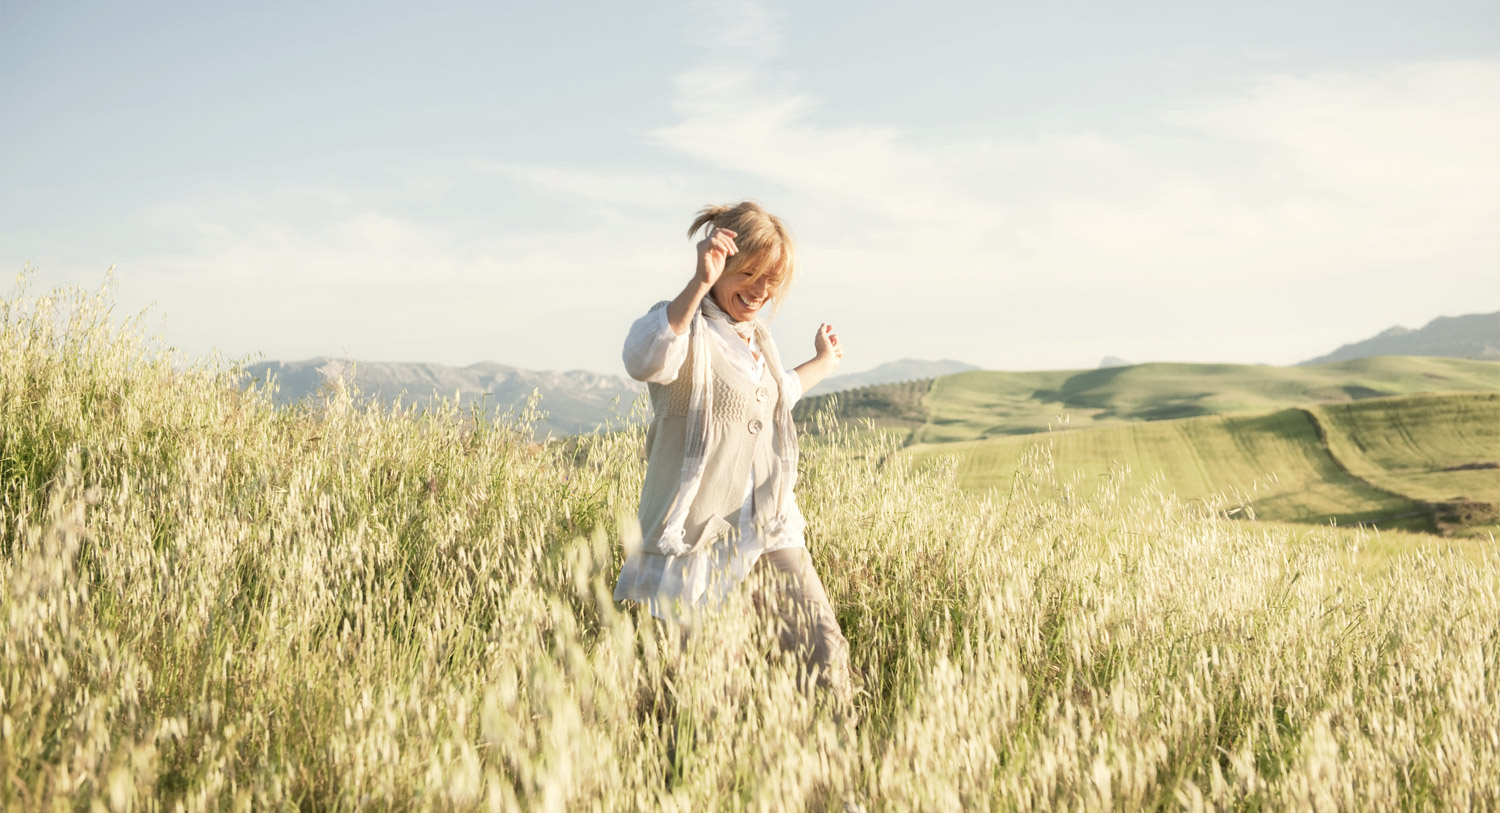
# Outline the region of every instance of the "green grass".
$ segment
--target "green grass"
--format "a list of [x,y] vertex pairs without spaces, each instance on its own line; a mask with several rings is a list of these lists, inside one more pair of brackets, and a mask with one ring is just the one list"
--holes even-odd
[[1324,429],[1329,450],[1347,472],[1378,487],[1429,503],[1448,504],[1437,516],[1444,529],[1477,536],[1500,535],[1500,431],[1500,393],[1469,393],[1413,396],[1318,407],[1311,410]]
[[[1130,493],[1144,492],[1149,481],[1160,477],[1163,486],[1185,499],[1209,499],[1224,494],[1249,505],[1257,518],[1347,525],[1414,513],[1420,509],[1413,501],[1382,492],[1342,472],[1322,448],[1315,428],[1303,411],[1291,409],[1255,416],[1215,416],[1111,426],[973,441],[913,446],[908,451],[918,463],[956,454],[959,486],[978,492],[993,487],[1008,490],[1031,447],[1047,447],[1060,475],[1090,482],[1116,476],[1123,466],[1133,475]],[[1397,525],[1420,526],[1422,519],[1391,520]]]
[[1157,363],[1089,371],[1005,372],[976,371],[937,378],[922,402],[929,416],[912,430],[913,443],[941,443],[1044,431],[1053,426],[1077,427],[1255,411],[1394,395],[1443,391],[1500,391],[1500,362],[1423,357],[1383,357],[1305,367]]
[[[1494,462],[1500,449],[1500,393],[1458,393],[1396,397],[1306,409],[1289,409],[1258,415],[1230,415],[1125,424],[974,441],[910,446],[908,453],[921,464],[949,455],[957,457],[957,480],[966,490],[1008,489],[1030,448],[1045,445],[1059,472],[1089,480],[1112,476],[1122,466],[1145,478],[1161,478],[1163,486],[1188,499],[1227,498],[1248,505],[1257,518],[1324,524],[1379,523],[1384,527],[1435,530],[1435,520],[1427,503],[1460,500],[1492,505],[1500,503],[1500,470],[1464,468]],[[1494,529],[1482,510],[1470,533],[1484,534]]]
[[[1352,474],[1380,486],[1421,500],[1439,501],[1465,497],[1500,504],[1500,392],[1416,396],[1319,407],[1313,410],[1327,430],[1329,449]],[[1488,464],[1496,468],[1468,468]]]

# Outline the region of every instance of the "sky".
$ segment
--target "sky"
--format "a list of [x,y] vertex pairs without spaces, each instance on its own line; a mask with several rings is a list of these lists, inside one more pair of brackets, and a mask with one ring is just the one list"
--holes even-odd
[[0,288],[30,268],[30,289],[102,285],[111,266],[118,313],[138,313],[184,356],[296,360],[321,356],[623,373],[619,350],[632,320],[688,283],[695,255],[685,230],[700,206],[754,198],[790,224],[802,256],[798,280],[772,328],[788,364],[812,356],[812,333],[825,321],[841,333],[847,373],[901,358],[949,358],[999,370],[1095,368],[1106,354],[1130,360],[1293,364],[1398,324],[1417,328],[1437,316],[1500,310],[1500,5],[1493,2],[775,3],[16,2],[0,3]]

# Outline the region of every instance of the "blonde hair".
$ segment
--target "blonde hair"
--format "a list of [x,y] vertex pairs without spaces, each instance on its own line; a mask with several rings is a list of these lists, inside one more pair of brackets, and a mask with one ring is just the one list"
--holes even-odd
[[768,274],[774,275],[774,283],[771,294],[773,314],[779,309],[796,273],[796,250],[793,238],[783,222],[753,201],[745,201],[733,206],[711,204],[699,211],[687,233],[690,238],[707,225],[736,232],[735,242],[739,252],[727,259],[723,274],[750,273],[752,281]]

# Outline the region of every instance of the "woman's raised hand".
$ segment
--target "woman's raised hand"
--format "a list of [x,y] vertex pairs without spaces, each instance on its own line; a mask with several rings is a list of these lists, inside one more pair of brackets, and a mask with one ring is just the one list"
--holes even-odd
[[824,323],[819,328],[815,336],[815,358],[830,358],[836,366],[842,358],[844,353],[838,336],[834,331],[832,325]]
[[716,228],[710,225],[707,233],[697,245],[697,259],[694,277],[667,308],[668,324],[678,337],[688,332],[693,318],[705,296],[709,295],[709,290],[723,274],[728,258],[739,251],[733,239],[738,235],[734,231]]
[[737,233],[733,231],[710,226],[704,238],[697,245],[697,260],[695,277],[698,282],[711,286],[717,282],[724,270],[728,257],[737,253],[738,249],[734,241]]

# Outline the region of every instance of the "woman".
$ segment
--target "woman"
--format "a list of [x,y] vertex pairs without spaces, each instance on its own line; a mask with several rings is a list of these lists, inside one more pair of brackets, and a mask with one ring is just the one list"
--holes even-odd
[[760,314],[780,306],[796,270],[795,244],[782,222],[753,202],[703,208],[689,229],[689,238],[704,229],[693,277],[674,300],[659,303],[632,325],[622,354],[630,376],[647,384],[655,415],[647,436],[648,467],[639,510],[643,546],[628,555],[615,590],[615,599],[644,602],[654,616],[691,626],[695,610],[715,605],[750,576],[760,584],[756,605],[778,616],[783,648],[801,650],[821,682],[842,698],[848,695],[848,646],[806,549],[803,518],[793,497],[798,457],[796,431],[790,415],[793,403],[837,367],[844,353],[830,324],[821,325],[814,337],[814,358],[788,372]]

